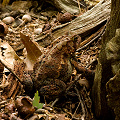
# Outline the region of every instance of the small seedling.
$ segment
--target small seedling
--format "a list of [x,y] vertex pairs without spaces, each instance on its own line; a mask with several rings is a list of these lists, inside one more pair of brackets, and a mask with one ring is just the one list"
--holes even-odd
[[40,99],[40,97],[38,91],[37,91],[34,96],[33,103],[32,103],[34,107],[37,107],[39,109],[43,107],[43,103],[39,103]]

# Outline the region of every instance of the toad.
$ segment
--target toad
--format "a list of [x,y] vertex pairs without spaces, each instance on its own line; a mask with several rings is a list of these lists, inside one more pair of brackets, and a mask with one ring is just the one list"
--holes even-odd
[[40,56],[38,60],[34,66],[33,71],[33,81],[35,89],[39,91],[40,95],[57,96],[58,96],[64,92],[66,88],[66,83],[67,81],[70,77],[72,73],[72,66],[70,62],[70,59],[72,55],[75,51],[77,46],[78,37],[74,37],[70,38],[66,37],[63,37],[60,41],[59,43],[51,44],[51,46],[48,51]]

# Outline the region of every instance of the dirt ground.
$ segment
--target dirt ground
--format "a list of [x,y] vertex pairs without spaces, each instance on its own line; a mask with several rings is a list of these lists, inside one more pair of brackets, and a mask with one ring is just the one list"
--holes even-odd
[[[52,96],[49,95],[50,98],[45,97],[44,95],[39,98],[39,94],[35,99],[35,93],[27,94],[24,87],[18,80],[11,72],[12,70],[16,74],[21,78],[20,75],[24,74],[25,69],[24,68],[24,64],[19,64],[19,60],[23,61],[28,58],[27,62],[30,64],[30,70],[33,65],[30,61],[31,57],[33,61],[32,53],[39,48],[39,53],[43,54],[50,50],[51,46],[55,40],[52,37],[52,28],[56,26],[61,25],[74,19],[81,14],[84,14],[87,10],[92,8],[98,2],[90,1],[86,4],[86,8],[81,7],[81,13],[78,15],[74,15],[65,14],[60,11],[49,3],[43,4],[41,7],[36,0],[33,5],[31,1],[18,1],[14,2],[10,5],[3,6],[1,3],[0,8],[0,20],[1,20],[0,24],[1,56],[1,61],[2,63],[0,67],[0,120],[22,120],[26,119],[31,120],[78,120],[76,119],[83,120],[94,120],[94,115],[92,109],[91,90],[94,76],[91,77],[91,72],[89,75],[87,70],[94,72],[97,64],[97,61],[101,46],[101,37],[92,42],[85,46],[82,46],[80,50],[76,50],[74,53],[74,58],[75,56],[78,66],[78,71],[74,65],[71,76],[67,83],[67,87],[64,94],[59,96],[54,99],[50,99]],[[34,106],[33,101],[37,98],[39,103],[44,103],[43,107],[38,108],[38,106]],[[23,18],[24,15],[30,15],[30,21],[24,21]],[[51,39],[45,39],[44,34],[45,35],[49,35]],[[26,36],[29,36],[29,38],[21,37],[20,33]],[[24,44],[25,40],[32,41],[31,43],[25,43]],[[82,41],[86,40],[89,36],[86,36]],[[25,50],[30,47],[30,51]],[[29,53],[30,57],[26,57]],[[9,16],[11,17],[5,20]],[[24,43],[22,40],[20,39],[24,39]],[[35,46],[34,48],[30,46]],[[9,70],[5,68],[10,68]],[[27,67],[27,72],[29,69]],[[41,39],[42,36],[44,39]],[[26,90],[29,91],[29,88]],[[60,17],[63,16],[63,18]],[[36,61],[36,59],[33,60]]]

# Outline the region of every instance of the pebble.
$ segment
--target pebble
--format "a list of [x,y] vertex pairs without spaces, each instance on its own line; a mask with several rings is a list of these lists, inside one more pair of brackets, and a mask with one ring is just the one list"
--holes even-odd
[[5,17],[2,21],[6,24],[10,24],[14,22],[15,19],[13,17],[9,16],[10,17]]
[[34,30],[34,33],[39,35],[42,31],[42,28],[38,28]]
[[26,14],[27,15],[23,15],[22,20],[25,20],[25,22],[30,22],[31,20],[31,16]]

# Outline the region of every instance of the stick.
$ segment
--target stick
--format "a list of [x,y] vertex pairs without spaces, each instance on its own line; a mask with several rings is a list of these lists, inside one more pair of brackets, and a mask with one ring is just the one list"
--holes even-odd
[[51,107],[53,107],[59,99],[60,98],[56,98],[54,102],[52,103]]
[[105,28],[105,24],[104,26],[100,28],[97,32],[91,35],[90,37],[85,40],[80,44],[80,48],[79,48],[76,50],[77,52],[85,48],[98,38],[100,37],[105,30],[106,26]]
[[[83,103],[79,92],[77,88],[75,86],[75,89],[76,91],[80,102],[78,102],[81,103],[81,107],[82,109],[83,115],[81,116],[82,120],[85,120],[85,112],[84,103]],[[73,118],[76,113],[78,108],[79,108],[79,104],[78,105],[78,106],[75,111],[73,115]]]

